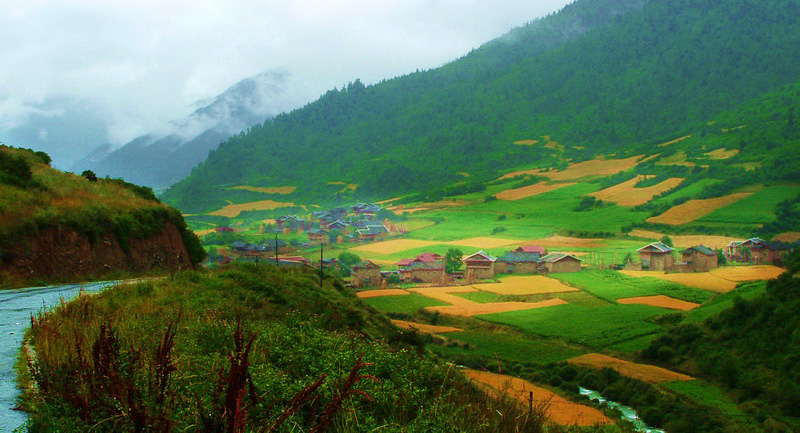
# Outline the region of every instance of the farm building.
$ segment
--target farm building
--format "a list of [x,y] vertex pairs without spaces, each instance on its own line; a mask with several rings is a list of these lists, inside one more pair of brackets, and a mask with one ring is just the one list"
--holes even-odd
[[218,233],[231,233],[237,231],[232,227],[226,226],[224,227],[216,227],[215,230]]
[[352,267],[351,280],[352,287],[363,287],[372,286],[377,287],[381,285],[382,277],[380,266],[368,260],[366,260]]
[[465,266],[465,277],[467,281],[472,281],[489,278],[493,278],[495,274],[495,264],[497,259],[482,250],[461,259]]
[[302,230],[305,226],[305,219],[301,218],[296,215],[285,215],[280,217],[275,220],[277,229],[284,230],[294,231],[299,229]]
[[443,284],[446,278],[444,257],[438,254],[426,252],[418,256],[414,259],[404,259],[397,263],[399,273],[401,281],[410,282],[418,282]]
[[379,238],[386,236],[389,232],[387,228],[383,225],[377,224],[379,225],[367,225],[365,228],[357,230],[359,240],[366,241],[373,241]]
[[371,214],[375,214],[381,210],[381,206],[375,204],[369,203],[356,203],[352,208],[354,213],[360,214],[364,214],[366,213]]
[[337,230],[341,232],[346,232],[348,227],[349,227],[349,224],[339,219],[337,219],[337,220],[327,225],[327,229],[330,230]]
[[537,254],[541,257],[547,255],[547,251],[545,247],[537,246],[521,246],[516,249],[512,251],[516,252],[525,253]]
[[724,252],[727,259],[732,262],[750,262],[751,260],[750,254],[753,246],[767,243],[764,240],[756,237],[741,241],[731,241],[726,247]]
[[665,271],[673,267],[675,263],[674,257],[672,256],[673,248],[666,245],[661,242],[657,242],[648,245],[637,250],[639,254],[642,270]]
[[708,247],[700,245],[688,248],[682,252],[682,260],[686,265],[686,270],[690,272],[705,272],[718,267],[718,256],[716,251]]
[[541,258],[541,262],[540,269],[548,273],[556,273],[577,272],[581,270],[581,260],[569,254],[554,252],[556,253],[551,253]]
[[533,274],[537,272],[541,256],[540,252],[525,252],[519,251],[521,247],[513,251],[508,251],[502,256],[498,258],[495,267],[495,273],[522,274]]
[[329,241],[329,232],[323,229],[317,228],[310,228],[306,233],[310,241],[317,244],[327,244]]
[[303,257],[299,256],[278,256],[278,266],[295,267],[311,267],[311,262],[307,259]]
[[750,248],[750,255],[752,263],[759,264],[770,264],[778,266],[781,266],[785,257],[791,252],[792,248],[790,244],[778,241],[774,241],[753,244]]

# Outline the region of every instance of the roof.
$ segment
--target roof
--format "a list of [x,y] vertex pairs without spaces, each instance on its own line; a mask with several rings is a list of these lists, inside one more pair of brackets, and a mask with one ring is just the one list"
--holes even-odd
[[757,244],[766,244],[766,241],[757,237],[752,237],[754,238],[750,238],[745,241],[742,242],[742,244],[748,244],[746,243]]
[[374,268],[380,269],[380,266],[368,260],[365,260],[357,264],[352,267],[353,270],[360,269],[376,269]]
[[514,250],[514,252],[533,253],[537,253],[541,255],[545,255],[547,250],[543,247],[539,246],[527,246],[523,245]]
[[292,220],[298,222],[302,222],[305,220],[296,215],[284,215],[276,219],[276,221],[283,221]]
[[425,252],[419,255],[418,255],[416,259],[422,262],[436,262],[444,259],[444,257],[435,253]]
[[711,256],[716,254],[716,252],[712,249],[708,247],[701,245],[697,246],[695,246],[688,248],[682,252],[685,254],[688,253],[697,252],[706,255]]
[[541,254],[537,253],[527,252],[521,252],[514,250],[516,251],[508,251],[502,256],[496,260],[507,263],[536,263],[540,261]]
[[670,253],[674,249],[666,245],[661,242],[656,242],[645,246],[635,251],[640,252],[648,249],[655,250],[651,252],[666,253]]
[[388,233],[388,229],[382,225],[368,225],[363,229],[356,230],[360,235],[377,235],[385,233]]
[[400,267],[404,266],[408,266],[416,259],[402,259],[395,264]]
[[481,258],[486,259],[484,260],[494,262],[498,259],[493,256],[489,255],[489,254],[482,250],[480,250],[480,251],[464,257],[463,256],[462,261],[466,261],[471,259],[475,257],[480,259]]
[[314,234],[322,234],[320,235],[328,234],[328,232],[326,230],[318,228],[312,228],[306,231],[307,232],[305,233],[313,235]]
[[574,256],[569,254],[563,253],[551,253],[541,258],[541,262],[554,263],[566,259],[570,258],[580,262],[581,260]]

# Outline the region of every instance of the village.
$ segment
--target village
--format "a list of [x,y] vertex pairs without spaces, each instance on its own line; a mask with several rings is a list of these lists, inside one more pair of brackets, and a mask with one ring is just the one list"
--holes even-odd
[[[635,250],[638,260],[630,253],[619,263],[585,263],[578,254],[567,251],[549,251],[545,246],[521,245],[496,256],[483,249],[456,257],[450,257],[429,251],[396,261],[389,270],[386,263],[376,263],[368,259],[350,264],[339,263],[336,257],[325,257],[325,249],[380,242],[404,236],[407,232],[394,213],[374,203],[357,203],[350,206],[337,207],[327,210],[315,210],[306,218],[296,215],[282,215],[269,224],[258,227],[263,239],[257,243],[235,241],[220,250],[219,265],[237,261],[267,262],[282,266],[296,266],[338,270],[345,268],[343,274],[350,276],[350,285],[354,288],[386,288],[393,285],[445,286],[497,281],[501,275],[547,275],[553,273],[571,273],[590,268],[605,268],[629,271],[654,271],[668,273],[685,273],[708,272],[725,264],[782,265],[782,260],[798,245],[777,241],[766,241],[756,237],[739,241],[732,241],[723,249],[715,249],[702,245],[691,246],[680,251],[661,241],[648,244]],[[214,229],[218,233],[235,233],[238,228],[225,226]],[[292,237],[288,242],[279,237]]]

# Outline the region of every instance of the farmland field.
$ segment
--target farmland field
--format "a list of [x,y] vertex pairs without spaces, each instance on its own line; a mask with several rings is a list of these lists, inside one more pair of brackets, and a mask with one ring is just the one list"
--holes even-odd
[[710,273],[718,277],[737,282],[745,281],[764,280],[776,278],[786,270],[775,266],[767,265],[755,265],[753,266],[727,266],[711,270]]
[[548,185],[542,182],[541,182],[539,183],[519,188],[506,190],[496,194],[496,197],[501,200],[517,200],[537,195],[575,184],[571,183],[554,184]]
[[237,189],[263,193],[268,194],[279,194],[286,195],[291,194],[298,188],[295,186],[269,187],[256,187],[243,185],[231,187],[233,189]]
[[565,285],[558,280],[539,275],[532,275],[530,276],[511,276],[503,277],[500,283],[492,283],[473,285],[474,288],[502,295],[526,295],[565,292],[577,291],[577,289]]
[[483,303],[492,303],[499,302],[503,295],[499,295],[494,293],[482,291],[478,291],[474,292],[467,292],[454,294],[457,296],[472,302]]
[[718,387],[702,380],[697,380],[666,382],[660,385],[686,397],[701,405],[718,409],[727,415],[741,417],[747,416],[737,406],[735,402]]
[[529,393],[534,392],[534,406],[546,408],[546,417],[555,424],[564,425],[590,426],[600,424],[612,424],[612,421],[597,409],[570,401],[546,389],[538,387],[527,381],[518,378],[488,372],[466,369],[463,371],[469,378],[482,385],[494,394],[505,394],[518,400],[523,404],[527,404]]
[[732,307],[735,298],[740,297],[746,300],[754,298],[763,294],[766,289],[766,282],[762,281],[743,283],[734,290],[730,292],[718,295],[714,299],[698,308],[686,313],[684,321],[689,323],[700,322],[719,313],[724,310]]
[[688,223],[699,219],[721,208],[729,205],[750,196],[752,193],[734,193],[722,197],[699,200],[690,200],[682,204],[675,206],[658,216],[647,218],[648,222],[672,225],[679,225]]
[[560,341],[536,336],[526,336],[498,331],[475,330],[447,334],[448,338],[469,344],[468,348],[461,347],[430,345],[431,349],[438,353],[450,355],[457,355],[472,358],[476,356],[492,359],[499,357],[507,362],[516,362],[520,361],[541,364],[546,364],[565,360],[579,355],[584,352]]
[[215,211],[208,213],[211,215],[223,216],[231,218],[238,216],[241,212],[255,210],[271,210],[286,207],[291,207],[296,205],[290,202],[278,202],[271,200],[264,200],[238,204],[231,204]]
[[426,297],[416,294],[412,294],[405,296],[391,296],[375,297],[363,299],[363,302],[378,310],[389,313],[401,313],[412,314],[421,308],[445,305],[445,303]]
[[603,159],[602,157],[569,165],[568,169],[561,171],[555,171],[543,172],[539,174],[552,180],[562,181],[567,180],[577,179],[589,176],[605,176],[612,175],[631,168],[639,164],[642,155],[632,157],[623,159]]
[[675,372],[656,366],[631,362],[605,355],[595,353],[591,353],[567,360],[569,362],[578,365],[598,369],[607,368],[611,368],[623,375],[632,378],[655,384],[664,382],[681,381],[689,381],[694,379],[690,376]]
[[475,237],[473,238],[456,240],[446,243],[450,245],[464,246],[482,249],[496,248],[511,245],[517,245],[523,242],[519,240],[487,237]]
[[714,211],[697,220],[697,224],[709,225],[720,224],[739,224],[759,225],[775,220],[775,208],[779,202],[797,196],[800,192],[800,187],[785,185],[764,188],[743,199]]
[[[593,270],[586,270],[578,273],[569,273],[551,274],[552,277],[569,283],[573,286],[578,287],[602,299],[613,302],[620,298],[626,298],[655,295],[664,295],[686,301],[697,303],[705,302],[713,295],[709,292],[654,278],[635,278],[629,275],[631,271]],[[653,272],[638,271],[644,274],[654,277]],[[693,274],[668,274],[672,275],[695,275]]]
[[372,252],[382,254],[391,254],[417,248],[426,247],[437,244],[434,242],[425,241],[410,239],[396,239],[392,240],[367,244],[352,248],[351,250],[357,252]]
[[698,307],[700,304],[680,300],[661,295],[651,296],[616,299],[619,304],[635,304],[648,305],[670,309],[685,311],[691,310]]
[[439,326],[427,324],[422,324],[413,322],[398,320],[391,320],[394,325],[404,329],[411,330],[416,330],[422,333],[435,334],[442,333],[455,332],[459,332],[463,331],[462,329],[453,327],[445,326]]
[[[669,235],[675,247],[686,248],[699,245],[703,245],[713,249],[722,249],[732,241],[742,240],[743,239],[726,236],[702,235]],[[644,230],[636,229],[630,232],[631,236],[647,238],[651,239],[655,241],[663,238],[666,234]]]
[[724,148],[720,148],[710,152],[705,153],[704,155],[712,159],[722,160],[731,158],[739,154],[740,151],[737,149],[733,149],[729,150]]
[[[575,343],[597,348],[604,348],[643,336],[652,334],[663,335],[662,328],[646,320],[669,311],[661,308],[641,305],[622,305],[610,304],[606,306],[592,307],[565,304],[542,309],[515,311],[483,315],[478,318],[491,322],[509,325],[527,333],[551,337],[562,338]],[[646,345],[637,349],[643,349]]]
[[593,196],[600,200],[617,203],[622,206],[635,206],[647,203],[655,196],[676,187],[685,180],[682,178],[671,178],[651,187],[635,188],[636,183],[646,178],[646,176],[640,175],[635,178],[591,194]]
[[356,296],[363,299],[365,298],[369,298],[387,296],[410,295],[410,292],[402,289],[379,289],[377,290],[368,290],[356,292]]
[[426,307],[427,310],[447,315],[468,317],[487,314],[522,311],[537,309],[546,309],[550,307],[566,304],[563,300],[556,298],[537,302],[508,302],[486,303],[459,302],[448,306],[440,306]]
[[624,269],[621,273],[627,276],[644,279],[657,278],[662,280],[710,291],[722,293],[733,290],[736,286],[736,282],[719,277],[711,273],[706,272],[700,273],[673,273],[667,274],[663,271],[626,271]]

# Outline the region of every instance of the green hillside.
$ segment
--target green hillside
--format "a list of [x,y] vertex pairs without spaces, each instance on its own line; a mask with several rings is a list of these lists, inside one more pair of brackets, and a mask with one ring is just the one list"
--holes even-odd
[[[305,107],[256,126],[222,144],[190,176],[164,193],[164,199],[188,213],[209,212],[226,205],[226,199],[238,202],[265,200],[306,204],[394,197],[461,181],[466,172],[474,182],[484,182],[513,167],[564,167],[565,159],[586,160],[599,154],[636,155],[658,149],[653,146],[684,135],[687,130],[705,127],[710,132],[716,128],[708,121],[799,80],[800,40],[799,1],[767,2],[729,0],[710,2],[682,1],[612,2],[581,0],[552,15],[519,28],[447,65],[368,86],[356,81],[339,90],[332,90]],[[744,139],[729,144],[741,149],[743,167],[767,169],[775,176],[784,176],[796,162],[795,158],[763,161],[761,148]],[[298,186],[289,196],[227,189],[237,185],[260,186]],[[529,146],[513,144],[521,140],[542,140],[546,135],[564,146]],[[330,181],[358,185],[344,191]],[[791,118],[789,106],[778,115],[785,122]],[[786,123],[781,132],[792,133],[794,126]],[[779,150],[784,139],[770,144]]]

